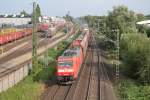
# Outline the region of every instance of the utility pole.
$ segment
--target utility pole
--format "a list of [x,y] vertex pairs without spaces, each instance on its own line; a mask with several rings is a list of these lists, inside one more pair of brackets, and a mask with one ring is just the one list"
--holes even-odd
[[119,44],[120,40],[119,30],[117,28],[116,32],[117,38],[117,42],[116,40],[117,44],[117,48],[116,61],[117,59],[116,68],[116,82],[120,81],[119,80],[119,72],[120,74],[119,69],[119,65],[120,61],[119,63],[120,59],[119,60],[120,52],[120,44],[119,46],[120,42]]
[[97,19],[97,33],[99,33],[100,29],[100,19]]
[[112,33],[116,35],[116,40],[113,40],[111,39],[109,33],[106,37],[111,40],[112,40],[112,42],[116,44],[116,48],[115,46],[116,49],[115,54],[115,58],[114,56],[115,61],[113,61],[113,65],[115,66],[115,80],[117,85],[119,81],[120,71],[120,57],[119,59],[120,53],[120,36],[119,29],[116,29],[108,31],[110,32],[114,32]]
[[44,58],[45,62],[44,61],[45,64],[45,68],[48,68],[48,45],[47,47],[48,43],[48,40],[49,36],[48,38],[49,30],[47,30],[45,34],[46,34],[46,40],[45,47],[46,51],[45,52],[45,60]]
[[36,10],[37,2],[33,2],[33,16],[32,14],[33,27],[32,40],[32,62],[33,72],[35,72],[38,62],[37,61],[37,32],[36,34],[37,27],[37,23]]
[[67,16],[67,35],[69,32],[69,25],[70,17],[69,19],[70,12],[68,10],[67,14],[66,18]]

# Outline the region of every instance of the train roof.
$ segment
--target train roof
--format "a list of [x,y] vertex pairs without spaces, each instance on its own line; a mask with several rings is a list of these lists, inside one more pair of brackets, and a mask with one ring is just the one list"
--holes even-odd
[[70,48],[64,51],[64,52],[61,56],[67,57],[71,57],[80,55],[80,48],[78,47],[72,47],[74,48]]
[[[78,40],[82,40],[86,34],[86,32],[82,32],[82,34],[76,39]],[[90,30],[88,28],[84,28],[85,31]]]

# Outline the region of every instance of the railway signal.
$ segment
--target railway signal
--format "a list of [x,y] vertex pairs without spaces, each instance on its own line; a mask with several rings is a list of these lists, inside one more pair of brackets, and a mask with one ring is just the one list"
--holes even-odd
[[[45,51],[46,49],[45,54],[45,60],[44,58],[45,62],[45,68],[48,68],[48,47],[47,46],[48,44],[49,43],[45,43]],[[48,31],[46,31],[46,36],[47,42],[48,42]]]

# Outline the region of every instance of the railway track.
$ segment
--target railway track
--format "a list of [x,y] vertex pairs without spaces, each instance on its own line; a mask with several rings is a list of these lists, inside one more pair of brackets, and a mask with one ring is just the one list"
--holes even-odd
[[95,48],[93,44],[93,61],[91,67],[91,71],[90,75],[88,88],[88,92],[86,100],[100,100],[100,94],[99,96],[100,90],[99,92],[100,82],[99,81],[100,77],[99,73],[98,60],[96,48]]
[[[23,49],[26,53],[28,50],[24,50],[27,49],[28,49],[32,47],[32,35],[29,36],[27,36],[23,38],[17,40],[4,45],[0,46],[0,60],[1,61],[1,57],[2,58],[8,55],[13,53],[14,56],[14,51],[23,51]],[[47,44],[49,41],[50,43],[56,40],[56,39],[60,39],[58,38],[54,39],[53,37],[54,37],[59,34],[56,34],[56,35],[51,38],[53,39],[48,38],[50,39],[46,39],[40,36],[43,34],[40,32],[38,32],[38,42],[37,40],[38,44],[38,48],[40,48],[43,44]],[[64,30],[63,29],[59,29],[61,30],[57,31],[57,33],[62,33],[60,31]],[[72,33],[72,30],[69,32]],[[60,37],[63,36],[62,34]],[[0,64],[2,63],[0,61]],[[3,50],[3,55],[2,53]],[[8,56],[7,58],[9,58]]]
[[98,72],[99,76],[98,74],[99,78],[99,81],[98,79],[99,85],[99,99],[97,100],[117,100],[114,94],[113,88],[110,80],[109,77],[108,73],[106,69],[106,65],[104,59],[102,55],[102,51],[101,50],[98,46],[97,42],[94,36],[93,35],[93,40],[95,43],[94,42],[96,50],[96,51],[98,59]]
[[4,53],[17,46],[17,45],[21,45],[23,43],[32,39],[32,38],[31,34],[30,36],[25,37],[21,39],[17,40],[7,44],[0,46],[1,47],[0,54],[1,56],[2,52],[2,48],[3,49],[3,53]]
[[100,68],[99,66],[100,74],[102,77],[100,79],[100,100],[116,100],[117,98],[115,96],[113,89],[112,84],[109,78],[108,71],[107,73],[105,62],[104,64],[104,59],[102,57],[101,52],[100,54],[101,50],[100,49],[98,54],[99,58],[99,64]]
[[[18,49],[11,53],[7,55],[2,57],[0,55],[0,77],[1,77],[8,74],[9,73],[16,70],[25,64],[28,64],[30,62],[31,58],[30,56],[32,55],[31,52],[31,50],[32,52],[31,39],[28,44],[25,45],[19,49]],[[66,38],[70,36],[72,34],[68,34],[60,33],[62,34],[58,34],[50,39],[49,38],[43,39],[40,38],[40,40],[38,44],[38,52],[37,50],[38,55],[41,55],[43,51],[47,48],[45,47],[53,47],[61,41],[61,40]]]
[[78,81],[76,87],[72,100],[85,100],[89,97],[87,97],[88,94],[89,84],[90,80],[89,82],[91,71],[91,67],[93,60],[93,53],[91,47],[87,53],[89,53],[89,56],[87,58],[87,62],[85,62],[85,65],[83,67],[83,71],[81,73]]
[[[15,41],[5,45],[1,46],[0,47],[0,58],[4,57],[6,55],[10,54],[15,51],[18,50],[22,51],[20,50],[25,49],[29,47],[31,48],[32,44],[32,35],[25,37],[16,41],[15,43]],[[39,47],[39,44],[40,42],[49,40],[50,39],[41,38],[41,34],[43,33],[38,33],[38,42],[37,40],[38,44]],[[2,51],[3,49],[3,53],[2,55]],[[56,36],[55,34],[54,38]],[[52,38],[53,40],[53,37]]]
[[69,90],[67,95],[66,96],[64,100],[72,100],[74,96],[78,83],[79,82],[81,77],[80,77],[82,73],[83,75],[83,71],[84,71],[89,58],[90,58],[91,54],[90,53],[90,49],[88,48],[87,54],[85,58],[85,61],[83,63],[81,68],[79,72],[79,76],[78,74],[79,78],[76,80],[75,80],[74,84],[71,85],[70,90]]
[[98,97],[99,95],[98,99],[101,100],[105,100],[104,97],[105,99],[104,95],[105,91],[105,85],[104,81],[105,77],[103,68],[104,66],[103,62],[102,61],[102,57],[101,59],[99,48],[97,44],[94,36],[92,36],[93,40],[93,46],[94,46],[97,57],[97,67],[98,73],[97,77],[98,75],[98,80],[97,81],[99,85],[98,86]]
[[[0,54],[1,56],[3,50],[3,54],[4,53],[10,50],[11,49],[15,48],[13,47],[17,47],[17,46],[22,44],[23,43],[28,42],[26,41],[31,41],[32,39],[32,35],[28,35],[28,36],[23,37],[14,41],[8,43],[0,46]],[[41,36],[41,32],[37,32],[38,36],[39,37]],[[40,39],[41,38],[39,38],[39,39]]]
[[[7,75],[7,73],[12,72],[12,71],[17,69],[24,65],[23,64],[26,64],[27,62],[30,62],[31,58],[29,59],[29,57],[28,56],[31,56],[30,52],[27,53],[28,53],[18,57],[18,58],[15,58],[15,56],[14,56],[14,59],[11,60],[3,64],[3,63],[0,65],[0,76],[4,76],[4,75]],[[17,62],[15,61],[15,59],[18,59],[22,61],[19,61]],[[52,43],[53,46],[52,47],[56,46],[54,44],[56,44],[56,43]],[[25,57],[24,59],[22,59],[23,56],[27,56],[27,57]],[[40,53],[43,48],[42,49],[40,49],[40,52],[39,52],[40,54],[42,53]],[[11,62],[12,64],[11,65],[8,65]],[[14,60],[14,61],[13,61],[14,63],[12,63],[12,60]],[[22,58],[20,59],[20,57]],[[18,63],[18,62],[20,62]],[[66,36],[65,36],[66,37]],[[64,38],[64,37],[63,38]],[[59,39],[60,40],[60,39]],[[54,42],[54,41],[53,42]],[[22,62],[23,61],[23,62]],[[8,66],[7,65],[8,65]]]
[[55,84],[55,85],[52,86],[48,91],[49,91],[45,97],[44,96],[44,100],[66,100],[66,98],[71,88],[71,86],[60,86]]
[[[0,58],[0,64],[2,64],[14,58],[19,57],[19,56],[27,53],[32,51],[32,47],[31,42],[30,40],[29,43],[20,48],[15,51],[11,53],[6,56]],[[40,39],[38,44],[38,48],[40,48],[48,44],[53,42],[58,39],[59,39],[65,35],[64,34],[60,35],[51,39],[44,39],[46,40]]]
[[[14,48],[15,47],[16,47],[28,41],[33,42],[31,41],[32,39],[32,35],[28,35],[30,36],[23,37],[21,38],[6,44],[0,46],[0,54],[1,56],[2,52],[4,53]],[[39,40],[42,39],[41,34],[42,36],[42,32],[37,32],[37,33]],[[63,30],[61,29],[58,31],[56,32],[59,33],[59,31]]]
[[100,90],[101,87],[100,80],[101,77],[99,67],[100,69],[99,62],[99,58],[98,60],[99,56],[96,54],[100,51],[96,50],[98,49],[96,45],[96,41],[94,40],[94,36],[91,43],[91,52],[90,50],[91,56],[89,62],[89,63],[90,64],[86,65],[86,69],[84,73],[83,74],[84,75],[88,75],[86,76],[82,76],[82,73],[81,76],[80,76],[82,80],[80,81],[79,82],[75,94],[74,92],[74,96],[73,100],[100,100],[101,97]]

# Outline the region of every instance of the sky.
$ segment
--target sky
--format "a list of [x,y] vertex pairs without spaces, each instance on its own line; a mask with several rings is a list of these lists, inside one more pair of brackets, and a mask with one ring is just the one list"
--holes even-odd
[[[71,16],[77,17],[87,15],[107,15],[108,11],[110,11],[112,10],[114,6],[123,5],[127,6],[130,10],[133,10],[138,13],[142,13],[146,15],[149,14],[150,14],[150,0],[38,0],[39,6],[40,4],[41,10],[43,15],[54,16],[62,16],[66,15],[69,10]],[[1,0],[0,3],[0,14],[19,14],[23,9],[26,11],[30,13],[32,12],[32,2],[36,0]]]

